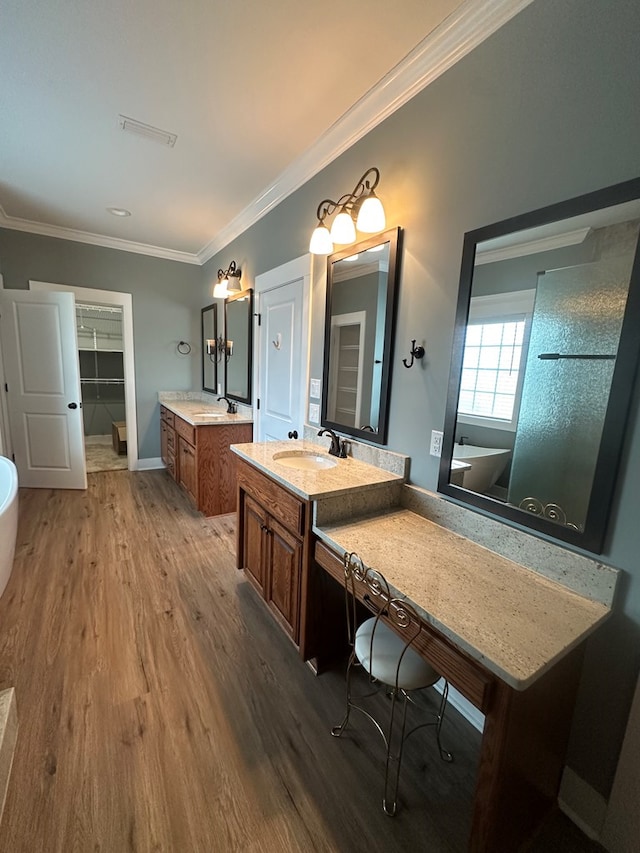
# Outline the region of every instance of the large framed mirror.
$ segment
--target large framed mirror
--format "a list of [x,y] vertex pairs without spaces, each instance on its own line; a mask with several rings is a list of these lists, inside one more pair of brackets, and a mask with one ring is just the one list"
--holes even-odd
[[438,490],[467,504],[596,553],[602,551],[640,348],[640,262],[638,244],[640,229],[640,178],[465,234],[450,381]]
[[329,256],[327,260],[327,283],[321,425],[378,444],[385,444],[387,438],[391,364],[395,326],[395,313],[401,229],[395,228]]
[[201,314],[202,365],[202,389],[211,393],[217,393],[217,359],[218,355],[217,346],[217,306],[213,304],[202,309]]
[[253,292],[250,288],[226,298],[224,306],[225,326],[225,397],[246,404],[251,404]]

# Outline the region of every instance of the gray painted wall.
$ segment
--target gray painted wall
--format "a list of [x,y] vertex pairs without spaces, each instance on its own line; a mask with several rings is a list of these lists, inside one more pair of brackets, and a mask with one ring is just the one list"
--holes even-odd
[[[202,304],[206,304],[217,270],[234,258],[243,269],[243,286],[250,286],[255,276],[306,252],[318,200],[346,193],[366,168],[375,164],[381,171],[379,194],[385,204],[389,225],[404,227],[396,342],[392,380],[389,448],[412,456],[411,478],[416,484],[435,490],[438,464],[428,453],[430,431],[443,425],[463,235],[466,231],[640,175],[640,109],[640,64],[637,60],[637,36],[640,29],[640,5],[634,0],[564,0],[538,0],[213,258],[204,269]],[[616,614],[588,644],[568,763],[579,775],[606,797],[609,792],[639,666],[640,606],[637,517],[640,495],[636,474],[640,467],[640,388],[636,385],[618,489],[603,560],[625,570]],[[322,295],[314,294],[311,376],[322,375]],[[401,365],[412,338],[426,341],[427,357],[409,372]]]
[[[159,409],[156,392],[163,390],[190,390],[201,386],[200,314],[202,269],[196,266],[90,245],[4,229],[0,229],[0,268],[6,289],[28,289],[30,279],[132,294],[139,453],[140,459],[160,457]],[[180,340],[191,342],[192,350],[190,356],[180,356],[175,347]]]
[[[636,0],[564,0],[538,0],[223,250],[202,269],[143,256],[0,229],[0,268],[7,287],[26,288],[30,278],[133,293],[140,458],[160,455],[156,390],[200,387],[200,308],[210,303],[217,270],[235,259],[243,271],[243,287],[252,286],[255,276],[306,252],[318,200],[327,197],[339,198],[371,164],[381,168],[380,195],[387,211],[389,227],[400,224],[404,229],[396,344],[392,381],[389,447],[412,456],[412,482],[435,490],[438,464],[428,454],[430,431],[443,425],[463,234],[468,230],[640,175],[640,109],[640,64],[637,59],[640,6]],[[573,769],[605,797],[609,792],[639,667],[640,629],[640,568],[637,561],[640,452],[640,383],[636,383],[621,473],[603,560],[624,570],[616,615],[589,641],[568,760]],[[311,376],[322,376],[323,297],[317,290],[313,296]],[[413,337],[426,343],[427,357],[409,372],[401,365]],[[193,344],[191,357],[178,357],[174,345],[182,338]]]

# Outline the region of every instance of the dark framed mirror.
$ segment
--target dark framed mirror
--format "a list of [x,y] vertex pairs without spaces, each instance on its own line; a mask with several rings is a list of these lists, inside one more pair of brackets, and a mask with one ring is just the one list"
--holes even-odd
[[463,503],[596,553],[601,552],[614,490],[631,395],[640,349],[640,262],[638,244],[640,229],[640,179],[635,179],[465,234],[450,380],[438,490]]
[[202,367],[202,389],[211,393],[217,393],[217,360],[218,356],[217,345],[217,306],[213,304],[201,309]]
[[401,232],[401,228],[394,228],[329,256],[327,260],[327,280],[321,425],[378,444],[385,444],[387,439],[391,365],[395,327],[395,314]]
[[224,307],[225,325],[225,348],[224,359],[225,397],[242,403],[251,404],[253,302],[253,290],[249,288],[226,298]]

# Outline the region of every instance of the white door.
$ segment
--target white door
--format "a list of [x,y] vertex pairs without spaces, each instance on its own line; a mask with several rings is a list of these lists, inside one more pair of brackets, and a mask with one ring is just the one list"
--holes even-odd
[[261,275],[256,278],[257,309],[260,315],[260,324],[257,329],[258,344],[257,349],[258,360],[256,374],[257,384],[255,419],[257,441],[286,440],[291,432],[302,438],[305,416],[308,349],[309,295],[311,278],[309,256],[305,256]]
[[265,292],[260,299],[261,326],[259,367],[260,379],[259,441],[288,439],[290,433],[296,432],[302,437],[304,417],[304,401],[300,392],[303,356],[302,349],[302,309],[303,281],[299,279],[281,287]]
[[362,386],[366,311],[331,316],[331,351],[328,409],[329,420],[341,424],[361,429]]
[[2,290],[0,294],[0,331],[8,393],[9,422],[20,485],[24,487],[83,489],[87,488],[74,298],[73,294]]

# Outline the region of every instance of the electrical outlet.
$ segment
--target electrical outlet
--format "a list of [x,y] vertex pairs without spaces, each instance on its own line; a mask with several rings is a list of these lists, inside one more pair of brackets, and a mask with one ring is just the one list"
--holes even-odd
[[442,452],[443,431],[432,430],[431,435],[430,454],[433,456],[440,457]]
[[309,421],[315,424],[319,423],[319,404],[309,404]]
[[312,398],[319,399],[320,395],[321,381],[318,379],[310,379],[310,387],[309,396]]

